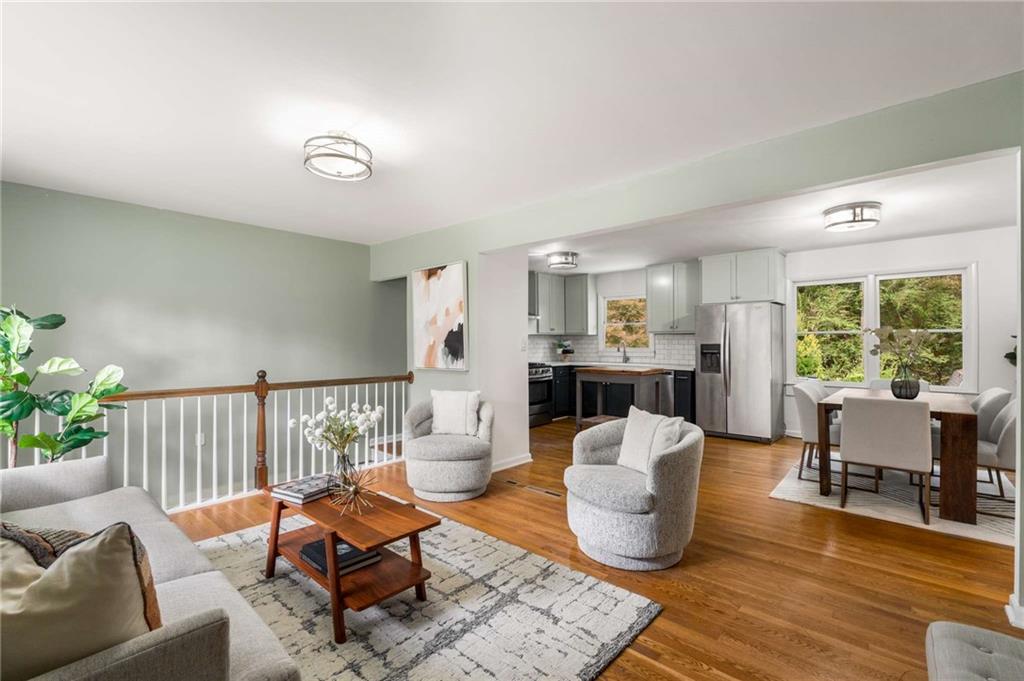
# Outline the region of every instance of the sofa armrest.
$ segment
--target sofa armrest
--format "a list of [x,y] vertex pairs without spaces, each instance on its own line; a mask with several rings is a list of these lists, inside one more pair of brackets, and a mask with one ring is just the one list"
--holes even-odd
[[229,621],[227,613],[222,609],[212,609],[183,619],[168,623],[153,631],[36,677],[31,681],[125,681],[131,679],[144,679],[150,681],[226,681],[229,676]]
[[413,405],[407,410],[403,417],[403,432],[405,440],[411,440],[431,433],[432,421],[432,400],[427,400]]
[[479,409],[479,423],[477,437],[486,442],[491,443],[492,439],[492,432],[494,417],[494,408],[489,402],[481,402]]
[[626,426],[627,419],[619,419],[592,427],[577,434],[573,441],[573,464],[601,464],[608,465],[615,464],[618,458]]
[[59,503],[102,493],[112,489],[109,459],[106,455],[78,460],[65,460],[33,466],[24,466],[0,471],[0,512],[8,512]]

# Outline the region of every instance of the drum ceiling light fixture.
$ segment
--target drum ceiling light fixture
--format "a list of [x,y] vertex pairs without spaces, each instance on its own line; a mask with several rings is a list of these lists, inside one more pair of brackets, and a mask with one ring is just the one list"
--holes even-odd
[[877,226],[881,220],[881,210],[882,206],[881,202],[868,201],[843,204],[825,210],[823,214],[826,231],[835,232],[847,232],[867,229]]
[[341,181],[359,181],[371,177],[373,157],[370,149],[346,132],[331,130],[327,134],[311,137],[305,142],[304,149],[305,154],[304,165],[307,170],[318,176]]

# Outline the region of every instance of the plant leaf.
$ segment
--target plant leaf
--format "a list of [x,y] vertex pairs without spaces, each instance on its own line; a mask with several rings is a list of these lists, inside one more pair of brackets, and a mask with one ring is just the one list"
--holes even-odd
[[49,314],[36,318],[30,319],[29,322],[35,329],[43,329],[48,330],[58,328],[64,324],[66,320],[64,316],[60,314]]
[[99,406],[104,409],[125,410],[126,406],[122,404],[111,402],[101,402]]
[[9,421],[4,419],[0,419],[0,434],[10,437],[15,434],[13,423]]
[[121,367],[114,365],[107,365],[98,371],[95,377],[89,387],[89,393],[97,397],[108,395],[110,390],[118,385],[123,377],[124,371]]
[[12,314],[5,318],[0,324],[0,332],[8,339],[10,346],[10,351],[16,355],[21,355],[29,349],[31,342],[31,337],[34,329],[29,322],[16,314]]
[[96,393],[94,395],[97,399],[101,399],[122,393],[127,391],[129,389],[124,385],[119,383],[114,386]]
[[33,412],[36,406],[36,399],[34,395],[26,391],[12,391],[6,393],[0,394],[0,418],[9,421],[18,421],[27,417]]
[[92,395],[88,393],[76,393],[71,396],[70,403],[70,409],[67,415],[67,420],[72,423],[87,421],[98,415],[99,408],[97,399]]
[[73,358],[53,357],[37,367],[38,372],[45,375],[52,375],[75,376],[82,374],[85,370]]
[[67,429],[58,439],[60,443],[59,454],[62,455],[70,451],[86,445],[93,440],[100,439],[107,436],[109,433],[105,431],[98,431],[90,427],[84,427],[76,425]]
[[27,371],[15,360],[11,360],[9,374],[12,379],[21,384],[27,387],[31,384],[32,380]]
[[56,416],[66,416],[69,412],[71,408],[71,399],[73,392],[69,390],[55,390],[37,396],[37,405],[39,409],[45,413]]
[[19,439],[18,446],[22,448],[30,448],[46,450],[49,454],[49,458],[57,454],[62,449],[62,443],[57,441],[54,437],[46,433],[40,433],[35,435],[31,434],[22,435]]

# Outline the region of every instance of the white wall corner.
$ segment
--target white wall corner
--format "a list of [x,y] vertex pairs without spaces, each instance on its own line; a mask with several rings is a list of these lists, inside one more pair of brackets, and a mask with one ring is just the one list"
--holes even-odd
[[532,455],[528,452],[517,456],[508,457],[498,460],[492,462],[492,472],[496,472],[524,464],[532,462]]

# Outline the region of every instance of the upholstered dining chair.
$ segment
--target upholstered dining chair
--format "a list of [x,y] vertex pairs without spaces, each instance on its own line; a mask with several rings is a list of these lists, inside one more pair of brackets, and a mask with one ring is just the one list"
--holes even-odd
[[[981,441],[993,441],[990,435],[992,424],[996,417],[1011,399],[1013,394],[1003,388],[995,387],[984,391],[973,399],[970,404],[977,414],[977,431],[979,443],[979,453],[983,447]],[[939,460],[941,452],[941,423],[932,423],[933,457]],[[992,468],[987,469],[989,477],[988,483],[998,483],[1000,490],[1000,495],[1003,496],[1001,476],[996,474]],[[979,461],[979,467],[984,467]]]
[[848,469],[851,464],[899,470],[920,475],[919,498],[924,524],[930,523],[932,455],[929,405],[925,402],[905,400],[884,400],[872,398],[846,397],[843,402],[844,419],[840,442],[842,460],[840,508],[846,506]]
[[[805,465],[810,469],[813,464],[813,459],[818,451],[818,433],[817,410],[818,402],[826,396],[827,392],[823,384],[818,381],[806,380],[793,385],[793,390],[803,446],[798,474],[798,479],[803,480],[803,474]],[[830,444],[839,445],[841,424],[835,423],[830,426]]]
[[1002,479],[1002,471],[1015,471],[1016,457],[1016,434],[1017,400],[1009,400],[988,425],[987,431],[982,431],[981,415],[979,412],[979,435],[977,455],[979,467],[995,470],[1000,496],[1005,497]]
[[[869,382],[869,389],[874,390],[890,390],[892,379],[874,379]],[[920,389],[921,392],[930,392],[930,384],[927,380],[919,379]]]

